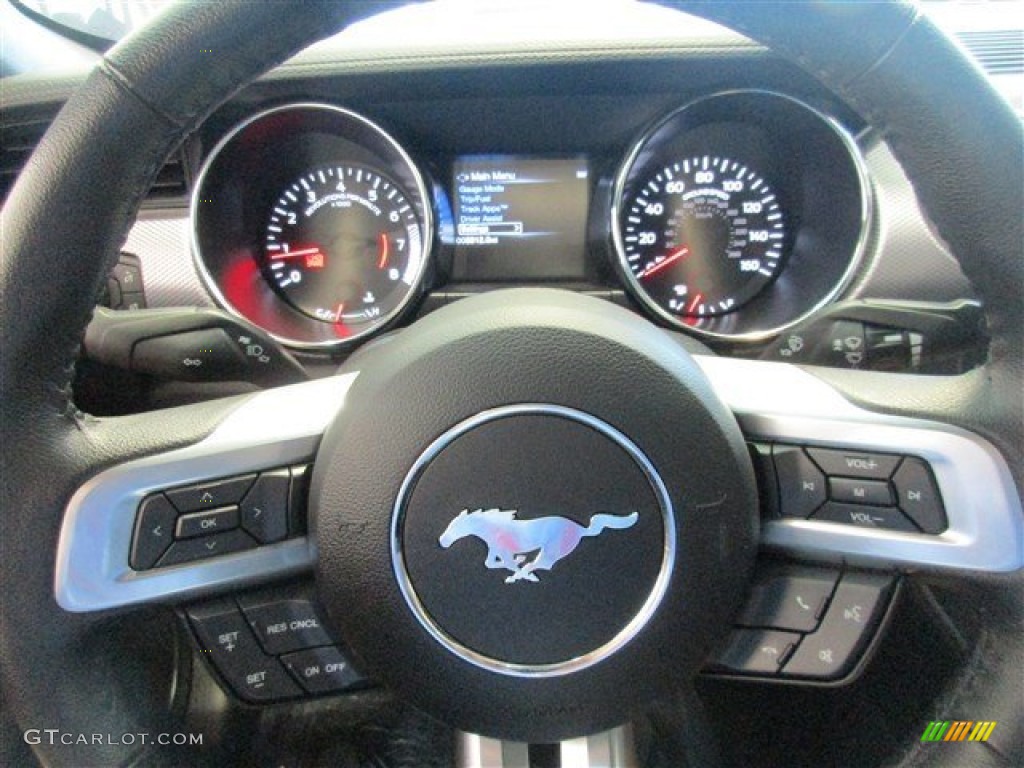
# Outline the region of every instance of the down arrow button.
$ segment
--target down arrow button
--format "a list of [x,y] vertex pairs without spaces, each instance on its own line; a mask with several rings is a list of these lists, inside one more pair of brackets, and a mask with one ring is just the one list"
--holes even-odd
[[287,469],[262,472],[240,505],[242,527],[262,544],[268,544],[284,539],[287,534],[287,502],[290,477]]

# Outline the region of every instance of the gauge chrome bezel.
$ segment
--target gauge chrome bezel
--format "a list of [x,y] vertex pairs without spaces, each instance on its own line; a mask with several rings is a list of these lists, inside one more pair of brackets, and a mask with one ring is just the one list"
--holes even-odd
[[[736,342],[752,343],[765,341],[799,324],[838,298],[851,284],[866,256],[875,216],[875,197],[864,157],[854,138],[837,120],[793,96],[767,89],[730,89],[699,97],[686,103],[657,119],[631,146],[615,175],[609,212],[616,270],[626,285],[629,294],[651,314],[672,326],[705,338]],[[733,333],[703,329],[693,323],[694,318],[679,317],[666,310],[651,297],[630,269],[621,227],[621,214],[624,209],[623,197],[638,158],[648,144],[664,126],[684,113],[710,101],[733,96],[751,96],[782,100],[804,111],[821,123],[840,141],[854,169],[860,194],[859,232],[843,273],[822,298],[785,322],[749,331]],[[729,313],[708,317],[719,318],[743,312],[744,305]],[[761,290],[772,290],[773,282]],[[781,270],[787,269],[784,261]]]
[[[368,118],[351,110],[324,102],[301,101],[282,104],[256,112],[233,126],[214,146],[201,165],[190,199],[190,243],[194,265],[204,286],[219,306],[234,316],[261,327],[272,337],[290,348],[314,351],[328,351],[350,347],[385,329],[398,319],[422,293],[434,245],[434,215],[431,193],[419,168],[399,142],[380,126]],[[243,131],[263,119],[284,113],[304,110],[319,110],[356,123],[377,136],[412,181],[415,190],[403,189],[420,218],[421,236],[419,265],[404,297],[391,310],[370,322],[362,329],[344,338],[314,341],[289,337],[266,328],[256,319],[246,316],[227,298],[205,262],[201,246],[198,226],[203,188],[212,167],[222,153]],[[391,178],[395,176],[391,169],[373,169]],[[273,293],[284,305],[286,300]],[[322,322],[309,318],[310,323]],[[344,157],[336,162],[348,162]]]

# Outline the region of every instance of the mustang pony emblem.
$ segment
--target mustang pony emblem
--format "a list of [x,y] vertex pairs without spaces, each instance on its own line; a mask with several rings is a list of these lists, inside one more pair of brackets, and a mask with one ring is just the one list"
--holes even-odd
[[525,520],[516,519],[517,511],[493,508],[470,511],[465,509],[451,521],[439,539],[440,544],[445,550],[458,540],[468,536],[474,536],[482,540],[489,548],[484,564],[488,569],[505,569],[513,572],[504,582],[512,583],[523,579],[538,582],[537,570],[549,570],[575,550],[583,538],[597,536],[606,529],[627,529],[633,526],[639,517],[637,512],[622,516],[600,513],[592,516],[589,525],[583,526],[570,519],[554,516]]

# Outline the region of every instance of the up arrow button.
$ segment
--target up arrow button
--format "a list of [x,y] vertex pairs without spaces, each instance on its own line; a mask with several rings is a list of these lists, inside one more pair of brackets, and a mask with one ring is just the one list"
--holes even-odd
[[255,473],[243,476],[229,478],[171,490],[166,492],[167,496],[179,512],[185,513],[238,504],[245,495],[256,478]]

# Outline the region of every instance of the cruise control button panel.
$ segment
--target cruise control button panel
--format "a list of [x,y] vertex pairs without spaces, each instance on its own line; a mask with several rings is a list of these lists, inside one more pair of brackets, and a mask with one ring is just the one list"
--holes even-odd
[[751,597],[739,617],[726,645],[710,666],[711,673],[781,679],[815,681],[838,681],[851,673],[869,645],[888,607],[894,586],[894,577],[886,574],[855,572],[841,573],[834,569],[793,566],[771,566],[756,574]]
[[337,641],[323,625],[311,589],[300,585],[266,589],[240,596],[236,599],[224,598],[190,607],[184,613],[197,645],[198,657],[208,662],[223,682],[238,698],[253,704],[262,704],[314,695],[338,693],[365,687],[372,683],[356,670]]
[[308,498],[308,464],[297,467],[284,467],[211,480],[179,488],[170,488],[147,495],[138,508],[129,559],[130,566],[138,571],[179,565],[255,548],[306,534],[305,514]]
[[[928,463],[919,457],[826,447],[757,442],[751,444],[751,451],[759,460],[758,473],[764,510],[767,516],[818,520],[854,526],[933,535],[941,533],[948,527],[943,501]],[[771,467],[765,466],[770,455]]]

